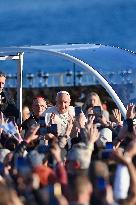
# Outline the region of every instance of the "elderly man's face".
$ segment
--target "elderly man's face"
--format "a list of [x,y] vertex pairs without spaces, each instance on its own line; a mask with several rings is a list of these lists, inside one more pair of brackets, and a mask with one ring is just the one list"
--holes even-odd
[[34,100],[33,99],[33,103],[32,108],[34,113],[36,117],[40,117],[46,109],[47,108],[46,101],[42,98],[38,98]]
[[59,113],[63,114],[67,112],[70,105],[70,100],[71,102],[70,97],[70,96],[66,94],[62,94],[57,97],[56,105],[58,109]]
[[0,91],[1,93],[3,89],[5,84],[6,78],[4,76],[0,76]]

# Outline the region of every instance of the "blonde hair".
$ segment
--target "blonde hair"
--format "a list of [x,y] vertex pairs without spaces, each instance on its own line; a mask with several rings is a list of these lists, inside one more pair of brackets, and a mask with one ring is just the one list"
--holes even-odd
[[91,96],[93,96],[97,97],[98,101],[98,106],[102,107],[101,101],[99,95],[97,93],[93,92],[89,93],[85,102],[83,106],[83,110],[87,109],[89,105],[91,107],[90,99],[93,97]]

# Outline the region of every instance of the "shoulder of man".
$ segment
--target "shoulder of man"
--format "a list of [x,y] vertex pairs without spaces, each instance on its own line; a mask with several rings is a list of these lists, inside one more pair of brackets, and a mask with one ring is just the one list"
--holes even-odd
[[48,108],[44,111],[43,116],[47,115],[45,114],[57,113],[57,109],[56,106],[53,106]]
[[4,96],[5,94],[6,100],[7,100],[9,104],[11,104],[15,105],[15,103],[13,97],[7,92],[9,91],[3,90]]
[[33,116],[30,116],[29,118],[25,120],[22,124],[22,129],[26,129],[24,128],[29,127],[32,125],[36,123],[36,121]]

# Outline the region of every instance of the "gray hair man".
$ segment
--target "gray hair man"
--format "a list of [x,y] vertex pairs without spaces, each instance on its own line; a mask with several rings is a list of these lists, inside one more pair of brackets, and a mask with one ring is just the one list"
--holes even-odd
[[74,111],[74,107],[69,105],[71,101],[70,94],[66,91],[61,91],[57,93],[56,100],[56,105],[47,109],[44,114],[45,116],[45,121],[48,126],[50,122],[51,124],[51,119],[52,115],[54,115],[53,122],[55,124],[57,124],[58,130],[58,135],[64,136],[66,131],[67,126],[69,118],[70,117],[74,117],[75,113]]

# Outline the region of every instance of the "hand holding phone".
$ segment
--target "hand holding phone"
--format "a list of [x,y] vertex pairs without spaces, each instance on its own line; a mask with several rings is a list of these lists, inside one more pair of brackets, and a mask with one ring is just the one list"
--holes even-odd
[[94,123],[94,124],[99,123],[100,123],[100,118],[102,118],[102,111],[100,106],[94,106],[93,108],[93,112],[95,116]]
[[95,106],[94,105],[93,110],[94,115],[101,117],[102,117],[102,111],[100,106]]
[[40,116],[38,122],[40,125],[40,127],[37,133],[39,135],[40,135],[44,136],[47,132],[47,128],[45,122],[45,117],[41,116],[41,118]]

